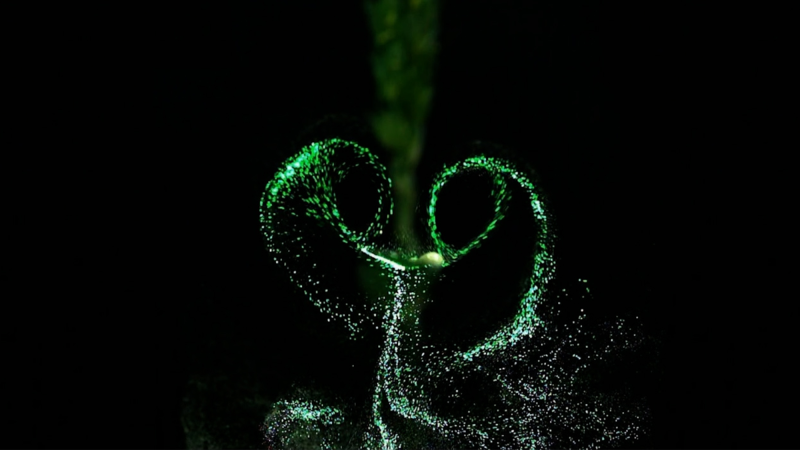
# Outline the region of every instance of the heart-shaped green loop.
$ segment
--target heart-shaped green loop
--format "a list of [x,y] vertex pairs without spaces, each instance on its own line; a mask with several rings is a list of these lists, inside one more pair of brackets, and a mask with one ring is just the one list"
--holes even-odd
[[[286,162],[267,186],[261,201],[261,225],[267,247],[277,262],[290,269],[289,276],[323,312],[346,321],[351,330],[364,320],[379,317],[385,332],[373,393],[371,422],[363,429],[360,448],[422,448],[442,440],[448,447],[491,448],[527,448],[567,444],[588,448],[605,448],[619,439],[640,436],[643,411],[626,407],[611,395],[586,396],[575,375],[608,353],[610,346],[582,352],[576,344],[582,328],[560,330],[544,326],[536,312],[553,273],[551,225],[540,195],[529,174],[507,160],[485,156],[472,157],[446,168],[434,179],[427,216],[433,251],[418,257],[382,251],[374,244],[392,215],[391,184],[385,169],[367,149],[351,142],[336,139],[314,143]],[[503,218],[512,191],[523,191],[536,223],[536,244],[532,249],[533,267],[516,316],[479,343],[464,350],[424,344],[419,322],[403,320],[419,316],[405,305],[413,303],[426,276],[408,269],[425,266],[429,260],[440,266],[450,265],[481,244]],[[461,249],[444,242],[437,227],[436,210],[442,188],[453,176],[481,170],[490,175],[495,213],[485,230]],[[308,395],[294,400],[277,402],[263,426],[268,441],[288,443],[319,441],[323,447],[352,447],[351,433],[343,434],[347,409],[328,407]],[[323,282],[352,267],[318,257],[321,252],[340,252],[329,245],[316,225],[330,226],[354,254],[387,267],[394,301],[371,309],[349,300],[353,292],[331,294]],[[376,179],[379,198],[375,220],[363,231],[351,230],[340,215],[334,187],[355,167],[365,164]],[[459,401],[462,394],[458,389],[446,398],[436,394],[436,386],[452,386],[455,376],[485,380],[491,403],[485,415]],[[576,432],[577,439],[562,440],[565,428]],[[443,402],[459,409],[454,414],[440,407]],[[610,340],[630,345],[624,337]],[[573,373],[573,359],[579,362]]]
[[[305,274],[298,275],[292,267],[306,253],[313,251],[303,236],[298,236],[292,221],[302,217],[309,218],[318,223],[332,227],[344,243],[372,262],[376,262],[393,271],[407,270],[433,264],[447,267],[481,244],[502,218],[511,193],[509,182],[516,182],[524,191],[538,226],[537,245],[534,249],[533,268],[529,281],[529,289],[522,298],[520,311],[512,324],[481,345],[463,355],[466,360],[489,348],[513,341],[515,336],[525,336],[538,319],[534,311],[552,274],[550,223],[537,189],[526,173],[518,169],[507,160],[485,156],[476,156],[447,167],[435,177],[431,191],[428,222],[431,239],[435,250],[419,257],[404,255],[397,257],[381,250],[375,243],[377,237],[387,225],[392,212],[391,183],[386,169],[369,150],[354,143],[336,138],[311,144],[286,162],[267,185],[261,201],[261,227],[267,247],[277,261],[289,269],[290,277],[323,312],[345,319],[352,324],[354,319],[342,310],[348,309],[356,316],[363,314],[373,315],[374,311],[356,311],[364,308],[344,300],[334,305],[327,289],[320,290],[318,280],[313,280]],[[492,195],[495,211],[494,216],[484,231],[463,248],[456,248],[446,243],[442,238],[436,222],[436,207],[442,187],[455,176],[477,170],[487,172],[492,178]],[[334,186],[342,181],[349,171],[361,165],[369,166],[378,191],[377,209],[374,219],[364,231],[359,232],[348,227],[339,211]],[[315,263],[313,266],[321,278],[327,275]],[[350,307],[334,311],[345,304]]]

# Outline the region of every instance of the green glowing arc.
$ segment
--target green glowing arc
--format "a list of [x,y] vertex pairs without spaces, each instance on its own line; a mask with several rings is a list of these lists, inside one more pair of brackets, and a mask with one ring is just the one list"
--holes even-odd
[[275,211],[276,207],[280,210],[280,203],[289,199],[300,186],[310,188],[310,195],[303,199],[309,209],[306,214],[333,225],[342,240],[354,246],[365,243],[375,238],[386,227],[393,208],[392,199],[390,195],[378,195],[378,210],[368,228],[360,233],[351,230],[342,219],[336,200],[334,185],[342,181],[354,166],[348,166],[334,159],[338,152],[352,151],[357,158],[357,164],[364,163],[376,171],[376,178],[381,182],[378,187],[380,194],[388,193],[391,188],[391,180],[385,167],[379,163],[377,157],[373,155],[365,148],[355,143],[337,139],[331,139],[326,141],[316,142],[305,147],[296,155],[288,160],[276,173],[274,177],[267,185],[260,202],[260,222],[268,247],[275,248],[275,244],[268,234],[274,229],[275,223],[279,218]]

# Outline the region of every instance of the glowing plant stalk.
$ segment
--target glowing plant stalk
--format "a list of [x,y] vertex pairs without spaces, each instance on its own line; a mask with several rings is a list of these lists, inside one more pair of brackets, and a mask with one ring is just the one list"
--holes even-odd
[[415,171],[422,153],[426,122],[433,93],[433,70],[437,49],[436,41],[439,7],[438,0],[366,0],[365,5],[373,35],[372,69],[376,85],[379,108],[372,119],[374,133],[383,146],[392,154],[390,170],[397,209],[396,228],[397,233],[409,248],[417,244],[414,229],[414,210],[417,200]]

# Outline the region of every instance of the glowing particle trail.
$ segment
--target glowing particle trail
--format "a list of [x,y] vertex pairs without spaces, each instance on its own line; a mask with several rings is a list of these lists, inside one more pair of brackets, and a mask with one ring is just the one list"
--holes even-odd
[[362,248],[361,251],[381,262],[387,264],[393,268],[397,270],[406,270],[405,266],[404,266],[385,257],[375,254],[371,252],[365,248]]
[[[621,320],[609,327],[613,332],[604,338],[583,330],[583,314],[570,326],[560,328],[546,322],[551,307],[544,304],[554,270],[551,221],[531,177],[506,160],[485,156],[475,156],[445,168],[432,182],[427,222],[431,248],[415,254],[377,244],[392,214],[391,182],[385,169],[367,149],[348,141],[333,139],[311,144],[287,161],[266,186],[260,205],[260,221],[266,247],[277,263],[285,267],[293,283],[325,314],[344,323],[356,339],[364,324],[373,324],[383,335],[367,423],[356,422],[341,404],[336,407],[303,397],[277,402],[263,426],[265,437],[273,448],[298,448],[302,447],[391,449],[396,448],[605,448],[643,435],[646,410],[618,396],[589,392],[582,381],[583,373],[617,349],[632,345],[636,337]],[[429,288],[451,266],[486,241],[504,217],[512,191],[523,193],[536,233],[531,268],[516,314],[498,329],[469,348],[447,348],[426,343],[419,326],[419,306],[437,300],[428,296]],[[441,190],[451,179],[474,172],[484,172],[491,178],[494,213],[485,230],[463,247],[455,247],[442,240],[436,217]],[[378,267],[392,289],[377,299],[358,298],[335,290],[338,264],[324,264],[318,254],[326,236],[337,236],[345,254]],[[337,204],[336,188],[353,168],[367,167],[378,195],[374,218],[364,231],[349,228]],[[461,387],[465,380],[480,380],[480,389]],[[466,400],[477,396],[486,400],[479,406]]]

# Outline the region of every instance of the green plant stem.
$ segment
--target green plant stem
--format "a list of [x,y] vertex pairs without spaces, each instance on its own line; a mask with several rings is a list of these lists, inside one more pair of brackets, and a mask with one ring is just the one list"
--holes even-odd
[[418,243],[414,227],[417,196],[415,174],[423,147],[425,123],[429,112],[433,89],[433,68],[437,51],[436,39],[438,27],[439,0],[367,0],[365,4],[373,34],[372,70],[376,83],[378,108],[372,119],[373,132],[385,149],[391,153],[390,173],[393,183],[393,193],[395,200],[395,231],[402,247],[408,250],[416,249]]
[[416,248],[418,243],[415,231],[415,212],[417,201],[416,170],[422,149],[421,140],[416,140],[408,153],[395,154],[389,169],[393,184],[393,194],[395,198],[395,230],[404,248]]

